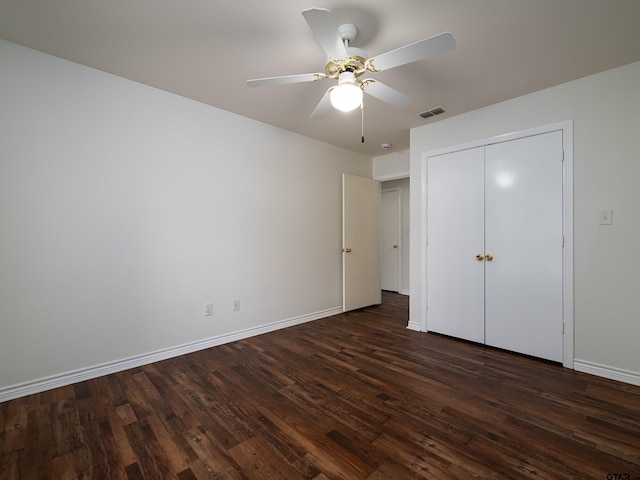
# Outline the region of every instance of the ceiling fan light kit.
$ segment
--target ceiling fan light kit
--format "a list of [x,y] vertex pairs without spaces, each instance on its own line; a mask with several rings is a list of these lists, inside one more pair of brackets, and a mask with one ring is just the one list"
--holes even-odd
[[314,73],[282,76],[248,80],[247,84],[252,87],[256,87],[316,81],[330,78],[338,81],[338,85],[328,89],[311,115],[311,118],[318,118],[329,112],[332,106],[336,109],[347,112],[363,105],[363,93],[366,93],[394,107],[401,109],[406,108],[412,103],[410,98],[395,89],[373,79],[362,79],[358,78],[366,72],[374,73],[397,67],[442,53],[450,52],[455,46],[455,38],[451,33],[445,32],[385,53],[370,59],[364,50],[349,45],[357,36],[357,27],[352,24],[344,24],[337,27],[329,10],[322,8],[311,8],[301,12],[328,58],[325,68],[325,73]]
[[354,73],[350,71],[344,71],[339,76],[338,86],[331,89],[330,92],[330,100],[333,107],[344,112],[349,112],[361,106],[363,98],[363,90],[358,84]]

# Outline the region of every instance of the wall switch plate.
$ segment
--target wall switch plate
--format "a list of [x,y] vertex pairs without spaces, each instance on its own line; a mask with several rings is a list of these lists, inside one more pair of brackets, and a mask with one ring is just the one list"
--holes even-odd
[[233,305],[233,311],[239,311],[240,309],[240,300],[234,300]]
[[601,225],[611,225],[612,223],[612,213],[613,213],[611,209],[600,209],[598,212],[598,224]]
[[210,303],[208,303],[204,305],[204,315],[207,316],[212,316],[213,314],[213,305]]

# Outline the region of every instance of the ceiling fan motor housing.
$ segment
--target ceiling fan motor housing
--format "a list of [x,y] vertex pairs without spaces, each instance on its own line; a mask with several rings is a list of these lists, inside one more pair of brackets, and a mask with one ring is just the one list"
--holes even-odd
[[325,70],[329,78],[338,78],[341,73],[347,71],[353,72],[356,76],[356,77],[368,70],[368,66],[367,62],[368,56],[364,50],[352,47],[347,47],[348,57],[344,59],[337,59],[329,58]]
[[330,78],[338,78],[342,72],[353,72],[356,77],[367,70],[366,61],[369,58],[367,53],[362,49],[355,47],[351,47],[350,44],[357,36],[357,27],[353,24],[343,24],[338,27],[338,32],[345,45],[348,57],[342,59],[328,58],[325,70],[327,74]]

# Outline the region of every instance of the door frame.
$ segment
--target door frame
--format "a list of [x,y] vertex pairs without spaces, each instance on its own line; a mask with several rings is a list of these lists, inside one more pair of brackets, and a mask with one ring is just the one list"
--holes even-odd
[[563,161],[563,192],[562,207],[564,247],[563,252],[563,273],[562,286],[564,334],[563,339],[563,367],[574,369],[574,308],[573,279],[574,275],[573,262],[573,120],[568,120],[561,122],[486,138],[466,143],[424,152],[421,157],[421,175],[420,184],[421,188],[420,237],[420,256],[421,260],[420,271],[421,284],[423,290],[420,296],[420,318],[411,320],[408,327],[425,332],[429,331],[428,326],[427,290],[427,187],[427,158],[434,156],[466,149],[480,147],[503,142],[556,131],[562,131],[564,156]]
[[[396,192],[397,198],[397,213],[396,211],[397,220],[396,224],[398,251],[397,260],[398,266],[397,266],[398,288],[397,292],[400,293],[402,289],[402,257],[403,253],[402,246],[402,190],[398,187],[393,187],[391,188],[381,189],[380,196],[381,196],[380,211],[381,220],[380,223],[380,248],[381,256],[383,247],[382,242],[382,231],[384,227],[382,215],[382,194],[390,192]],[[381,257],[380,269],[381,281],[382,285],[382,259]]]

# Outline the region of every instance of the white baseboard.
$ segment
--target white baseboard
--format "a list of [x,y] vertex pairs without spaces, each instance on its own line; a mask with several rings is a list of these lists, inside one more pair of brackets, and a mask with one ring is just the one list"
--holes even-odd
[[47,377],[11,386],[0,388],[0,403],[33,394],[110,374],[178,356],[240,340],[300,324],[343,313],[343,307],[334,308],[308,314],[218,336],[123,359],[86,368]]
[[418,332],[422,331],[422,328],[420,323],[409,321],[407,327],[407,329],[413,330]]
[[410,289],[402,289],[398,292],[403,295],[408,296],[410,295]]
[[574,362],[574,370],[590,374],[622,382],[640,386],[640,373],[594,363],[576,359]]

